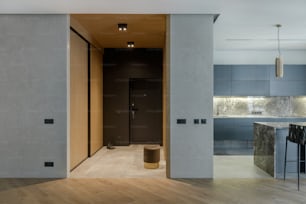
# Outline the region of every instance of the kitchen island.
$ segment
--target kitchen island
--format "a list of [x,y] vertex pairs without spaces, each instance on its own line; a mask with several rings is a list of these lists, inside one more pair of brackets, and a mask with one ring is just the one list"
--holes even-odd
[[[290,123],[286,122],[254,122],[254,164],[275,178],[283,178],[284,161],[285,151],[286,136],[288,135],[289,127]],[[297,171],[297,165],[296,161],[297,157],[297,145],[288,141],[287,161],[292,161],[287,163],[287,167],[286,174],[291,175],[295,175]],[[295,122],[295,124],[306,126],[306,122]],[[305,155],[305,149],[302,148],[301,155]],[[303,171],[305,172],[305,163],[304,165],[301,165]]]

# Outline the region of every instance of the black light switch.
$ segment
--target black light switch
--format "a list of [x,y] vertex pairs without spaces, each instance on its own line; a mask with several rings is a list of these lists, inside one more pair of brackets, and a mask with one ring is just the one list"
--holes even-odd
[[186,124],[186,119],[177,119],[177,124]]
[[44,119],[44,123],[47,124],[54,124],[54,119],[48,118],[50,119]]
[[206,124],[206,119],[201,119],[201,124]]
[[194,119],[194,124],[199,124],[199,119]]
[[54,162],[44,162],[44,166],[47,167],[54,167]]

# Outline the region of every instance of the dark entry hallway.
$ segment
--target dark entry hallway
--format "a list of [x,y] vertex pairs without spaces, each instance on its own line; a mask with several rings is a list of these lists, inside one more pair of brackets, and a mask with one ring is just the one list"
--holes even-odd
[[[103,84],[104,102],[104,144],[106,145],[110,143],[117,146],[126,145],[133,143],[141,144],[150,143],[154,143],[161,144],[162,142],[162,94],[162,69],[163,57],[162,49],[149,49],[136,48],[132,49],[105,49],[103,61],[104,75]],[[144,104],[137,104],[138,106],[133,108],[130,99],[130,92],[134,90],[129,86],[131,85],[135,87],[133,99],[142,92],[144,88],[148,89],[155,88],[149,91],[153,94],[150,102],[155,101],[157,105],[149,106],[146,111],[140,110],[135,110],[141,107],[146,109]],[[143,97],[138,97],[138,100],[145,102],[147,98],[152,96],[147,96]],[[137,80],[142,79],[142,82]]]

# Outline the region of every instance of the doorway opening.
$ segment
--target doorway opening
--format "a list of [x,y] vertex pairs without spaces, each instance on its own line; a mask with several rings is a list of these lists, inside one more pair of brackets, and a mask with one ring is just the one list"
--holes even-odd
[[[70,128],[74,128],[75,135],[70,135],[70,159],[74,161],[71,165],[70,177],[89,177],[93,178],[110,177],[166,177],[166,166],[164,148],[165,108],[163,96],[166,83],[163,79],[163,55],[165,32],[165,15],[108,15],[100,14],[80,15],[71,15],[71,26],[72,32],[77,33],[78,41],[84,47],[80,49],[71,45],[72,52],[87,56],[83,58],[79,56],[71,56],[71,59],[83,59],[81,69],[78,62],[71,62],[71,69],[82,70],[79,74],[79,78],[71,79],[74,83],[79,85],[79,79],[83,79],[82,87],[76,88],[74,94],[84,101],[85,106],[82,106],[83,114],[82,120],[70,116],[78,121],[78,125],[70,124]],[[161,145],[161,160],[159,169],[149,170],[143,168],[143,147],[148,144]],[[129,31],[123,33],[118,32],[117,23],[127,22]],[[126,48],[126,41],[132,37],[136,48]],[[81,134],[75,127],[84,127]],[[97,59],[93,59],[93,51],[97,52]],[[87,52],[78,52],[86,47]],[[88,110],[88,115],[84,114],[86,106]],[[75,113],[81,109],[69,110]],[[92,66],[102,71],[93,70]],[[115,148],[108,149],[109,144]],[[75,104],[79,104],[79,101],[73,101]],[[72,159],[76,154],[78,159]],[[79,90],[85,92],[80,95]]]

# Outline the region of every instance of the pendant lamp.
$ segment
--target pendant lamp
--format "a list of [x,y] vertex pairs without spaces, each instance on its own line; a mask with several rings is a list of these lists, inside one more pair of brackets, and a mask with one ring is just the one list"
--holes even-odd
[[278,51],[278,55],[275,60],[275,74],[277,78],[282,78],[283,76],[283,61],[281,57],[280,46],[279,32],[281,25],[279,24],[276,25],[277,29],[277,35]]

